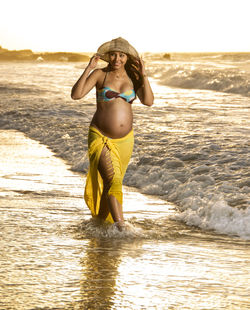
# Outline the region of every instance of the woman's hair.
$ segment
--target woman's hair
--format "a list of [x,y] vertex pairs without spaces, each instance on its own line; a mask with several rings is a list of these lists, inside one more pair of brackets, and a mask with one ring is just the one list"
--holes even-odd
[[134,86],[135,92],[136,93],[138,89],[139,89],[142,87],[143,83],[143,79],[142,75],[139,70],[139,63],[129,55],[127,55],[128,58],[126,63],[125,65],[125,69],[128,75],[132,81]]

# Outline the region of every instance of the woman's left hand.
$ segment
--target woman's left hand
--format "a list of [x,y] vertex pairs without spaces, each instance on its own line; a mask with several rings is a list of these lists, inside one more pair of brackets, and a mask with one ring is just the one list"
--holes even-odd
[[145,66],[144,61],[142,58],[143,57],[140,57],[138,62],[139,64],[139,70],[142,75],[145,76],[146,74]]

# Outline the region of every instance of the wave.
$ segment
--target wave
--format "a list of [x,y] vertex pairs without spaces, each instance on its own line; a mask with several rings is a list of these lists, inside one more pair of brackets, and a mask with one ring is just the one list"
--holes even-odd
[[250,77],[249,73],[244,70],[239,70],[241,69],[231,67],[227,68],[226,67],[220,68],[213,66],[210,67],[206,66],[191,64],[187,65],[177,64],[169,64],[169,63],[162,66],[156,66],[150,70],[150,74],[155,78],[162,84],[167,86],[183,88],[188,89],[201,89],[210,90],[228,93],[239,94],[245,96],[250,97]]
[[212,230],[221,233],[234,236],[239,236],[243,239],[250,240],[250,229],[249,225],[250,219],[250,208],[243,209],[239,209],[230,207],[221,195],[213,195],[213,197],[209,199],[205,198],[201,198],[197,196],[190,197],[182,201],[180,209],[182,211],[173,218],[183,221],[188,225],[200,227],[201,229],[208,230]]
[[[187,167],[184,160],[173,158],[162,159],[161,162],[149,165],[154,159],[149,157],[136,164],[129,166],[125,179],[127,185],[138,188],[143,194],[156,195],[175,204],[179,214],[173,216],[172,218],[176,220],[180,220],[191,226],[195,226],[205,230],[213,230],[219,233],[235,236],[239,236],[243,239],[250,240],[250,228],[249,224],[250,218],[250,209],[245,195],[250,192],[246,179],[242,179],[241,184],[242,188],[238,188],[232,183],[225,180],[219,185],[214,176],[209,165],[202,165],[192,170]],[[193,153],[193,159],[199,162],[197,154]],[[191,155],[187,159],[192,160]]]

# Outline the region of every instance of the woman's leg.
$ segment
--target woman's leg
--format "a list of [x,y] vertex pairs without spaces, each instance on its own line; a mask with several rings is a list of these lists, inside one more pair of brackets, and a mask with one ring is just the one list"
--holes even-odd
[[116,222],[118,226],[119,229],[121,230],[124,225],[124,220],[123,216],[122,207],[115,197],[112,195],[108,195],[108,192],[111,186],[114,175],[114,170],[111,158],[109,149],[105,146],[104,146],[99,160],[98,169],[103,180],[103,186],[104,186],[100,204],[100,208],[98,216],[104,220],[107,216],[109,212],[110,212],[113,218],[114,222]]

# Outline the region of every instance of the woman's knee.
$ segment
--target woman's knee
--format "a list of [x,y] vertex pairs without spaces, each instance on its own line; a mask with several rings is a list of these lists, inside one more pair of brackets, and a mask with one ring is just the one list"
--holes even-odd
[[111,179],[107,180],[103,180],[103,190],[106,194],[107,193],[111,190],[120,191],[122,190],[122,180],[120,176],[114,173]]

